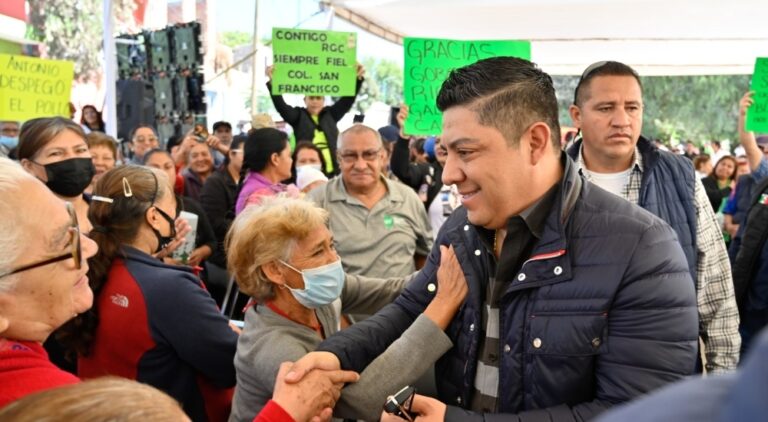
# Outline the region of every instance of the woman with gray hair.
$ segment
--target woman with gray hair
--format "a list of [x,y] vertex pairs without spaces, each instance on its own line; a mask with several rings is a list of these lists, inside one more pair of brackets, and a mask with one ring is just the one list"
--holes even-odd
[[[239,340],[235,360],[237,383],[230,421],[251,421],[272,396],[275,377],[282,362],[297,360],[314,349],[324,339],[340,330],[341,313],[357,312],[370,314],[392,301],[406,283],[405,279],[380,280],[345,275],[333,244],[332,234],[327,227],[328,212],[307,201],[283,197],[263,198],[261,204],[248,207],[235,219],[227,237],[228,269],[235,277],[241,290],[253,298],[246,313],[244,330]],[[451,347],[451,342],[434,321],[454,316],[466,293],[466,282],[453,253],[446,250],[444,263],[439,276],[441,287],[436,294],[442,300],[432,303],[403,336],[365,370],[357,383],[344,389],[335,413],[343,417],[377,420],[386,397],[405,385],[414,381],[438,358]],[[461,292],[448,298],[442,293]]]
[[12,401],[38,391],[78,382],[78,378],[52,365],[42,344],[52,332],[76,315],[89,309],[94,301],[86,274],[89,268],[87,260],[97,252],[96,244],[80,232],[77,218],[72,205],[58,198],[38,180],[26,172],[17,164],[6,158],[0,158],[0,251],[0,365],[0,408]]

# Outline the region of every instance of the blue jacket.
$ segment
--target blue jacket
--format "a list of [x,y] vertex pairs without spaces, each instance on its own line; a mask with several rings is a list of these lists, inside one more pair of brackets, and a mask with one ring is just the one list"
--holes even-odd
[[[617,403],[624,402],[693,372],[696,358],[698,327],[695,291],[685,258],[673,230],[657,217],[581,179],[569,158],[563,157],[566,166],[559,196],[555,199],[540,240],[500,300],[500,323],[499,414],[479,415],[450,406],[445,420],[536,420],[561,421],[586,420]],[[469,287],[467,298],[446,331],[456,345],[436,363],[438,398],[450,405],[466,407],[471,399],[481,340],[479,327],[492,254],[481,242],[477,229],[468,222],[466,211],[459,207],[445,223],[424,268],[397,300],[372,317],[327,339],[317,349],[337,354],[344,368],[361,370],[396,339],[431,301],[440,257],[439,245],[453,245]]]
[[701,378],[695,378],[669,386],[647,397],[611,411],[602,416],[598,422],[672,422],[685,421],[708,422],[749,422],[765,420],[768,413],[768,402],[766,396],[768,389],[768,365],[765,358],[768,353],[768,331],[764,330],[756,341],[754,349],[743,362],[742,368],[738,372]]
[[[695,193],[695,173],[691,160],[679,155],[659,150],[648,140],[641,136],[638,141],[637,146],[643,160],[643,174],[638,205],[667,222],[675,231],[685,254],[693,282],[697,281],[697,266],[698,256],[696,244],[697,236],[697,223]],[[576,159],[583,140],[579,140],[567,150],[572,159]]]

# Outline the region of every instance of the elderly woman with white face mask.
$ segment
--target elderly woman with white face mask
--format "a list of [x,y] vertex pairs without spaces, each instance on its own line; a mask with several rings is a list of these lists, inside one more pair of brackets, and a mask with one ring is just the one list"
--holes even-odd
[[[278,197],[265,199],[261,204],[248,207],[235,219],[227,238],[228,266],[243,291],[252,297],[252,305],[246,312],[245,327],[239,340],[235,360],[237,383],[230,421],[250,421],[269,400],[281,361],[294,361],[311,351],[325,338],[340,330],[341,313],[355,312],[372,313],[392,301],[406,283],[405,279],[380,280],[345,275],[339,257],[334,249],[332,235],[327,226],[327,212],[311,203],[300,199]],[[443,297],[420,316],[408,331],[362,373],[358,382],[344,389],[334,412],[340,416],[373,420],[378,419],[381,407],[389,394],[414,381],[452,345],[445,334],[437,325],[434,318],[452,317],[462,302],[466,293],[466,283],[453,254],[446,250],[446,260],[438,292],[454,293],[451,298]]]

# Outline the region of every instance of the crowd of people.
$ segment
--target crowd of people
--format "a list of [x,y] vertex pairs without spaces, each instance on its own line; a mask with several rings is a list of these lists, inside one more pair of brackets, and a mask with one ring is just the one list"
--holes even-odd
[[[454,70],[441,87],[436,105],[443,114],[443,132],[437,137],[413,137],[403,131],[410,109],[402,104],[395,124],[376,129],[359,123],[340,131],[336,124],[352,108],[356,94],[326,106],[324,97],[305,96],[305,107],[291,107],[277,94],[271,99],[293,137],[262,115],[248,132],[234,135],[229,122],[198,126],[168,141],[149,125],[139,125],[122,144],[104,132],[104,121],[95,106],[84,107],[80,124],[62,117],[43,117],[23,122],[1,122],[0,209],[0,421],[69,420],[318,421],[334,418],[394,421],[571,420],[756,420],[768,410],[760,394],[767,386],[761,354],[768,351],[768,334],[759,337],[768,320],[768,138],[745,130],[745,116],[754,101],[750,91],[739,101],[739,152],[732,155],[716,141],[705,154],[689,143],[679,155],[642,136],[642,80],[632,67],[613,61],[595,63],[583,71],[568,111],[578,135],[563,144],[552,78],[528,60],[497,56]],[[231,321],[221,311],[233,286],[249,299],[241,311],[243,321]],[[394,413],[382,412],[382,406],[407,384],[419,386]],[[364,81],[364,69],[358,65],[357,92]]]

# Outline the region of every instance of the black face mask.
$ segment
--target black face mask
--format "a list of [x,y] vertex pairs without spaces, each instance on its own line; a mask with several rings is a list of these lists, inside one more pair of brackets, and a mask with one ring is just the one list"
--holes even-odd
[[171,232],[169,236],[162,236],[159,231],[152,227],[152,229],[158,241],[158,246],[155,252],[156,253],[160,251],[166,247],[175,239],[176,235],[175,223],[173,219],[158,207],[156,205],[155,208],[165,220],[169,223]]
[[91,182],[95,173],[95,169],[91,158],[72,158],[62,161],[43,165],[46,171],[47,179],[46,186],[55,193],[63,197],[75,197],[81,195]]

